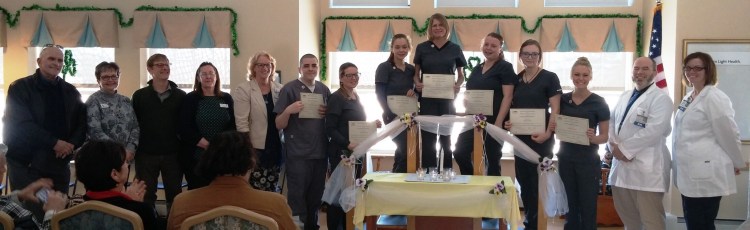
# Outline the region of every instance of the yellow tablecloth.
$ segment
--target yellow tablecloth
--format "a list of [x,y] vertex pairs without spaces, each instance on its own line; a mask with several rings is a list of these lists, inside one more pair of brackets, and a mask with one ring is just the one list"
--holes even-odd
[[[353,223],[361,230],[365,216],[386,214],[391,215],[436,216],[478,218],[482,217],[493,218],[505,218],[511,225],[511,229],[517,229],[517,225],[521,220],[518,199],[512,178],[504,176],[471,176],[468,184],[435,183],[423,182],[405,182],[404,180],[407,174],[393,173],[369,173],[363,178],[373,180],[369,185],[367,190],[358,191]],[[499,181],[504,181],[507,193],[498,195],[488,193]]]

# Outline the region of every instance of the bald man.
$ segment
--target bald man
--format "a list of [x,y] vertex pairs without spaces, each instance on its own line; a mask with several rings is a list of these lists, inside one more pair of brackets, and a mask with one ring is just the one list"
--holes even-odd
[[608,146],[614,156],[609,179],[609,183],[612,187],[615,209],[625,225],[625,229],[665,229],[665,213],[662,201],[665,193],[669,187],[670,155],[666,145],[666,138],[671,132],[672,101],[669,96],[655,85],[653,80],[657,72],[655,62],[647,57],[640,57],[634,61],[632,78],[635,88],[622,94],[618,103],[611,113]]
[[[73,156],[73,150],[82,145],[85,139],[86,117],[86,111],[79,92],[74,86],[66,82],[58,76],[63,66],[63,49],[59,46],[51,45],[42,49],[37,62],[39,67],[34,74],[14,81],[9,87],[4,118],[4,142],[8,146],[7,159],[10,182],[14,188],[23,188],[41,178],[50,178],[53,183],[53,189],[64,193],[68,191],[70,179],[69,163]],[[41,218],[44,213],[39,207],[29,209]]]

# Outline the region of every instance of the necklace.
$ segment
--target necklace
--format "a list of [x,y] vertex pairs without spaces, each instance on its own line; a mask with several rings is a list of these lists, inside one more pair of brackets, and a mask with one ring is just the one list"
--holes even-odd
[[535,79],[535,78],[542,69],[543,68],[539,68],[533,73],[535,74],[529,75],[529,72],[524,72],[524,76],[522,78],[525,83],[529,83]]

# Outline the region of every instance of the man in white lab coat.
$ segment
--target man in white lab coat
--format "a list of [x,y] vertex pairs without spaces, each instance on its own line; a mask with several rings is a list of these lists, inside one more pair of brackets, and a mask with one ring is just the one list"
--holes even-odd
[[665,229],[665,213],[662,201],[663,197],[669,186],[670,154],[666,145],[666,138],[671,132],[672,101],[666,93],[654,85],[653,80],[656,74],[656,66],[654,61],[647,57],[640,57],[634,62],[632,79],[636,89],[627,91],[621,95],[619,102],[611,113],[608,145],[614,156],[609,182],[612,187],[615,206],[616,211],[625,225],[625,229]]

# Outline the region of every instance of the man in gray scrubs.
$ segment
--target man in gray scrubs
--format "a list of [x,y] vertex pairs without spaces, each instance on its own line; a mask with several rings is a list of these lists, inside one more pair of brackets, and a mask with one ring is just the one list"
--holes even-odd
[[321,205],[321,200],[324,189],[327,166],[326,150],[328,142],[324,127],[325,105],[318,108],[319,118],[300,118],[299,114],[305,106],[301,100],[301,93],[313,93],[322,95],[324,103],[331,94],[330,89],[322,83],[315,80],[318,73],[318,58],[310,53],[301,56],[299,70],[301,77],[286,84],[281,90],[274,111],[277,115],[275,120],[276,126],[283,134],[283,145],[286,158],[285,164],[288,188],[288,203],[292,210],[294,219],[300,227],[304,224],[304,229],[318,229],[318,210]]

